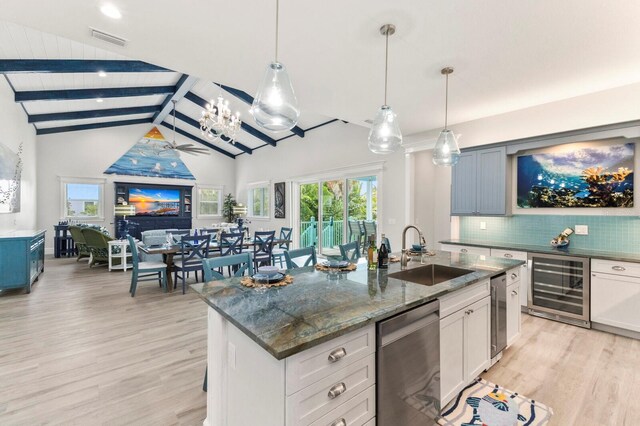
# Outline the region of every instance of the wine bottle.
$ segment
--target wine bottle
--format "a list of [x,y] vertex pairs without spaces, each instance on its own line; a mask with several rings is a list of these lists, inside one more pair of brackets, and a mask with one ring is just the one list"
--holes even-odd
[[382,234],[381,239],[381,244],[380,248],[378,252],[378,268],[381,269],[388,269],[389,255],[387,247],[385,241],[386,239],[384,234]]

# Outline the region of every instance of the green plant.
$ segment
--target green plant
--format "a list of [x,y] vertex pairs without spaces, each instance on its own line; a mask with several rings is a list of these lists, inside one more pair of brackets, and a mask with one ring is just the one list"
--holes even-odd
[[233,213],[233,208],[238,205],[231,193],[230,193],[225,196],[223,206],[223,215],[227,223],[234,222],[237,217],[237,215]]

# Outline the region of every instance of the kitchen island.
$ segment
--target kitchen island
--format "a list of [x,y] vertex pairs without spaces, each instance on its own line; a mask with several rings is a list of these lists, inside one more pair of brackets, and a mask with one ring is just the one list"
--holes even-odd
[[[288,286],[271,288],[264,293],[242,286],[238,278],[192,285],[209,306],[208,359],[208,403],[206,424],[210,426],[259,424],[265,425],[329,424],[337,409],[360,409],[375,417],[375,323],[429,302],[468,288],[482,285],[494,276],[518,267],[521,261],[438,251],[435,256],[425,257],[424,263],[472,270],[468,274],[429,287],[388,277],[401,269],[399,264],[391,264],[389,270],[368,271],[365,264],[337,279],[312,268],[301,268],[290,271],[295,281]],[[350,382],[342,398],[328,398],[326,389],[339,377],[335,374],[347,375]],[[351,346],[337,363],[328,363],[324,349],[332,346],[332,342],[339,342],[340,348]],[[424,266],[417,257],[409,263],[408,269]],[[363,395],[363,403],[357,404],[359,395]]]

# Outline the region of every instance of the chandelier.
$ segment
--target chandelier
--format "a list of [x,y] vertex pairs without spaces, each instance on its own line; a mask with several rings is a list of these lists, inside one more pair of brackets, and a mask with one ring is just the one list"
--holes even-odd
[[225,136],[228,138],[230,143],[234,143],[237,132],[241,126],[241,121],[239,118],[240,112],[232,114],[230,109],[228,100],[224,100],[222,96],[218,96],[216,104],[212,101],[206,105],[206,109],[202,111],[202,116],[199,121],[201,131],[204,136],[211,140],[218,140]]

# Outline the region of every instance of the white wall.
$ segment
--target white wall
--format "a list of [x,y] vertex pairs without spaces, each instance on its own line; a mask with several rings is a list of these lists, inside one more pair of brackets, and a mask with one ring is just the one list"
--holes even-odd
[[[462,148],[476,146],[522,138],[640,119],[640,84],[631,85],[525,109],[450,126],[455,133],[461,135],[459,141]],[[433,196],[436,203],[434,222],[436,238],[440,240],[456,236],[457,219],[450,220],[450,197],[451,169],[444,167],[437,167],[434,176],[435,191],[434,195],[419,193],[418,186],[414,192],[415,199],[426,196]],[[429,131],[404,138],[408,144],[420,145],[433,148],[440,129]],[[542,214],[577,214],[576,210],[554,209],[550,212],[542,212]],[[598,214],[592,211],[586,214]]]
[[[113,231],[114,181],[165,184],[194,185],[222,185],[225,193],[235,193],[235,160],[210,150],[210,155],[193,156],[181,153],[181,158],[195,177],[196,181],[189,180],[110,175],[102,173],[125,153],[153,127],[152,123],[139,125],[99,129],[38,136],[37,162],[38,166],[38,202],[41,207],[38,212],[37,221],[39,227],[49,230],[60,220],[62,212],[62,199],[60,177],[93,178],[105,178],[105,220],[92,222],[106,227]],[[221,219],[197,219],[194,206],[193,227],[207,226]],[[192,141],[177,134],[176,139],[177,143],[191,143]],[[171,131],[160,125],[159,130],[167,137],[171,137]],[[51,238],[47,242],[48,249],[54,246]]]
[[27,117],[20,104],[14,102],[14,93],[5,78],[0,78],[0,127],[0,142],[17,153],[20,143],[23,143],[23,166],[21,178],[21,208],[19,213],[0,213],[0,232],[15,230],[23,230],[34,229],[36,225],[36,139],[34,127],[27,122]]
[[254,182],[268,181],[270,189],[272,203],[269,220],[252,219],[251,229],[273,229],[277,231],[283,226],[291,226],[292,222],[291,199],[291,185],[287,183],[287,219],[273,219],[273,183],[282,181],[290,182],[294,179],[340,169],[337,173],[347,173],[359,166],[384,161],[381,186],[379,190],[379,233],[385,233],[390,240],[395,251],[400,244],[400,235],[405,223],[404,164],[404,154],[400,152],[384,156],[371,153],[368,148],[367,141],[369,129],[339,121],[330,124],[308,132],[304,138],[291,138],[278,143],[276,148],[268,146],[254,151],[253,155],[243,155],[237,158],[236,176],[237,200],[243,204],[247,204],[247,187]]

